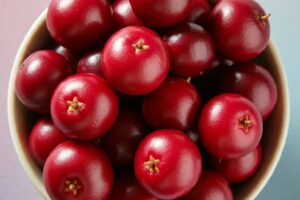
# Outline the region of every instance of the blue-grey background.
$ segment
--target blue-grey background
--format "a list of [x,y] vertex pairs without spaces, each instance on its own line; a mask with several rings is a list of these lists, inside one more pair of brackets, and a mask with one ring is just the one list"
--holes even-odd
[[[286,70],[290,90],[291,108],[291,117],[289,133],[284,151],[281,159],[272,177],[262,192],[257,199],[262,200],[293,200],[300,199],[300,137],[299,133],[300,127],[300,93],[299,89],[300,83],[300,49],[300,28],[299,24],[300,16],[300,0],[257,0],[262,4],[266,11],[271,13],[271,36],[277,47],[281,55]],[[8,128],[6,106],[7,90],[10,68],[19,45],[22,39],[34,20],[46,7],[51,0],[28,0],[24,1],[16,0],[1,0],[0,3],[0,103],[0,200],[39,200],[41,197],[33,186],[23,170],[18,160],[11,141]]]

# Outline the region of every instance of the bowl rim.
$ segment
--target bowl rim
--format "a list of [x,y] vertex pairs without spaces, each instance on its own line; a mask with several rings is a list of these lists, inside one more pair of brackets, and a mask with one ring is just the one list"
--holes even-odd
[[15,97],[15,82],[17,73],[19,66],[20,60],[25,53],[27,47],[30,43],[35,32],[42,26],[45,21],[46,15],[48,9],[45,9],[38,17],[31,26],[28,32],[27,32],[20,45],[14,60],[10,75],[8,89],[7,100],[8,122],[10,134],[12,141],[20,163],[23,168],[33,184],[40,194],[46,199],[50,199],[42,183],[41,185],[40,179],[36,172],[31,168],[24,152],[21,147],[22,146],[18,136],[15,120],[16,119],[15,108],[13,104]]
[[[7,108],[8,122],[10,134],[14,147],[20,163],[29,178],[35,187],[42,196],[46,199],[50,199],[41,181],[40,176],[32,169],[24,152],[21,147],[22,146],[18,136],[15,120],[16,116],[15,108],[13,104],[15,97],[15,82],[17,73],[21,58],[23,57],[27,48],[32,40],[32,37],[37,30],[45,23],[46,14],[48,9],[45,9],[34,22],[29,30],[26,34],[18,50],[14,60],[10,75],[8,88],[7,101]],[[271,177],[277,167],[286,143],[288,132],[290,117],[290,99],[287,78],[283,63],[275,46],[271,38],[268,44],[274,57],[274,61],[278,64],[279,68],[277,69],[280,75],[280,82],[283,88],[282,93],[284,110],[282,118],[284,119],[281,129],[282,134],[280,134],[280,142],[277,147],[273,158],[270,162],[270,167],[268,170],[260,180],[258,184],[253,188],[253,190],[247,199],[255,199],[265,186]]]

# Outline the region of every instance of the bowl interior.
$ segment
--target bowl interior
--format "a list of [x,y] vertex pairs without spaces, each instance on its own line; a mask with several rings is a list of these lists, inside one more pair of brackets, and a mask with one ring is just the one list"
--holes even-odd
[[[269,179],[273,172],[279,160],[286,140],[289,117],[289,103],[287,82],[283,66],[276,50],[272,42],[269,42],[268,46],[261,56],[257,60],[258,63],[262,64],[270,71],[274,78],[278,88],[278,100],[276,108],[274,112],[264,123],[264,130],[262,142],[263,152],[263,160],[262,165],[257,173],[248,181],[234,188],[234,195],[235,199],[253,199],[257,196]],[[47,10],[45,10],[32,26],[22,43],[17,54],[11,73],[8,92],[8,114],[11,136],[20,161],[27,174],[35,186],[45,199],[49,199],[44,187],[42,179],[42,171],[35,163],[31,157],[28,148],[28,138],[31,128],[36,117],[25,109],[18,100],[15,94],[15,81],[17,72],[24,59],[31,53],[39,49],[47,48],[51,41],[51,39],[46,27],[45,19]]]

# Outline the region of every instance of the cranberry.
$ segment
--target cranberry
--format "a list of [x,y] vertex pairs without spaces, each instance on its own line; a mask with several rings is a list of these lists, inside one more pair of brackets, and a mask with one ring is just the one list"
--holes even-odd
[[158,199],[143,189],[138,183],[132,171],[127,170],[123,170],[121,174],[120,175],[116,177],[116,181],[114,184],[113,189],[109,198],[109,200],[158,200]]
[[210,164],[214,170],[215,170],[231,183],[238,183],[246,180],[250,178],[258,169],[261,163],[262,155],[261,145],[259,143],[256,148],[247,154],[239,158],[231,160],[224,160],[216,158],[211,158],[210,163]]
[[49,6],[47,15],[46,20],[47,27],[51,35],[56,42],[68,48],[75,50],[80,50],[87,49],[92,47],[100,41],[105,39],[110,31],[112,23],[112,16],[111,9],[107,1],[108,0],[78,0],[74,1],[64,0],[52,0]]
[[223,71],[220,79],[218,84],[222,92],[229,92],[238,93],[246,97],[252,101],[259,110],[261,114],[263,119],[268,118],[275,108],[277,100],[277,89],[276,84],[270,73],[260,65],[251,62],[247,63],[238,64]]
[[193,0],[192,3],[192,9],[189,15],[188,16],[187,20],[190,22],[192,22],[201,25],[205,25],[208,23],[211,10],[211,7],[207,0]]
[[201,176],[196,185],[190,193],[181,200],[233,200],[233,194],[228,182],[221,176],[218,174],[214,172],[205,170],[206,171],[203,171]]
[[104,136],[101,141],[103,149],[107,154],[114,165],[119,167],[125,166],[129,166],[133,165],[134,155],[139,143],[143,138],[147,132],[144,122],[143,122],[141,114],[135,112],[128,108],[125,108],[120,110],[118,117],[113,126]]
[[267,45],[270,35],[269,16],[255,0],[223,0],[215,6],[211,14],[210,25],[218,49],[222,54],[230,59],[237,61],[245,61],[253,59],[263,51]]
[[177,75],[185,78],[190,77],[200,76],[203,72],[209,69],[214,59],[215,52],[214,54],[215,49],[213,41],[209,34],[201,26],[191,23],[186,23],[170,31],[166,34],[164,38],[167,44],[170,53],[171,63],[171,71]]
[[17,73],[16,82],[16,94],[21,103],[29,109],[35,112],[41,113],[45,113],[49,111],[50,106],[50,102],[52,94],[57,85],[65,78],[69,75],[69,67],[67,63],[63,57],[55,52],[50,50],[41,50],[33,53],[28,57],[25,60],[20,67]]
[[74,52],[71,50],[60,45],[56,45],[54,48],[54,51],[63,56],[67,62],[68,62],[71,67],[76,66],[76,65],[78,61],[78,53]]
[[133,11],[130,3],[129,0],[116,0],[112,6],[113,13],[114,25],[115,29],[120,29],[129,26],[142,26],[143,24],[140,19],[138,19]]
[[93,73],[98,75],[102,77],[104,77],[102,69],[102,50],[100,49],[96,49],[91,51],[90,51],[83,56],[79,61],[77,67],[77,73]]
[[70,138],[86,140],[97,138],[107,132],[113,124],[117,116],[118,110],[118,99],[115,93],[109,86],[105,80],[98,76],[93,74],[84,73],[82,74],[77,74],[69,77],[59,84],[54,93],[51,102],[51,114],[55,125],[65,133]]
[[58,145],[63,142],[67,139],[64,135],[53,123],[51,119],[46,118],[42,118],[35,124],[31,131],[29,139],[29,147],[31,154],[37,163],[41,166],[43,166],[48,156],[53,149]]
[[248,153],[254,149],[260,141],[262,134],[262,119],[259,112],[252,102],[241,95],[227,93],[229,94],[222,94],[211,99],[204,107],[199,118],[199,134],[203,145],[208,152],[219,158],[227,160],[240,157]]
[[107,199],[112,189],[113,181],[113,171],[108,159],[100,149],[91,144],[67,141],[56,147],[50,154],[45,164],[43,172],[43,180],[47,191],[51,199],[77,199],[100,200]]
[[169,56],[166,48],[163,42],[157,34],[149,29],[142,27],[131,26],[122,29],[115,33],[105,44],[103,52],[103,71],[105,76],[112,86],[121,92],[128,95],[144,95],[149,93],[158,88],[165,79],[169,71]]
[[177,24],[177,23],[181,22],[187,17],[191,10],[191,4],[193,0],[183,0],[185,1],[179,0],[161,0],[157,1],[149,0],[129,0],[135,13],[142,21],[151,26],[158,27],[165,27]]
[[225,60],[219,57],[216,57],[211,67],[202,74],[201,76],[191,79],[192,84],[194,84],[197,89],[201,95],[201,96],[205,102],[212,98],[220,93],[219,88],[218,82],[223,71],[227,69],[227,68],[233,64],[230,60]]
[[144,97],[143,104],[143,114],[145,119],[149,126],[155,129],[162,128],[171,128],[180,130],[185,131],[191,128],[194,123],[197,116],[200,103],[200,97],[195,87],[184,79],[174,78],[168,78],[162,85],[162,86],[148,96]]
[[136,177],[140,184],[149,192],[158,198],[163,199],[173,199],[178,198],[188,193],[195,185],[201,173],[201,155],[196,145],[185,134],[180,131],[169,129],[155,131],[148,136],[140,143],[135,156],[135,164],[134,168]]

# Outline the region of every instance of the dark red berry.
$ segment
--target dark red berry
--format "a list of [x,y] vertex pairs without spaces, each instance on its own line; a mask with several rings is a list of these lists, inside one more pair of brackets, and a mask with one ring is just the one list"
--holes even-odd
[[142,26],[143,24],[141,20],[137,18],[137,17],[133,11],[130,3],[129,0],[116,0],[112,5],[113,15],[114,23],[114,27],[116,30],[129,26]]
[[163,42],[157,34],[149,29],[142,27],[131,26],[122,29],[112,35],[105,45],[103,51],[103,72],[110,84],[122,93],[129,95],[145,95],[157,89],[165,79],[169,71],[169,57],[168,52]]
[[252,59],[259,55],[266,47],[269,40],[270,33],[269,16],[257,2],[253,0],[221,0],[214,8],[211,14],[210,23],[211,28],[217,47],[218,51],[226,57],[235,61],[247,61]]
[[67,140],[67,139],[63,133],[54,125],[51,119],[46,118],[42,118],[35,124],[31,131],[29,139],[29,147],[31,154],[37,163],[41,166],[43,166],[47,158],[52,150],[58,145],[63,142]]
[[268,118],[275,108],[277,100],[277,89],[276,84],[271,74],[264,68],[260,65],[250,62],[248,63],[244,63],[238,64],[223,71],[218,82],[218,85],[222,92],[227,92],[238,93],[248,98],[253,102],[260,112],[263,119]]
[[263,128],[262,119],[258,110],[252,102],[241,95],[227,93],[229,94],[222,94],[211,99],[204,107],[199,118],[199,134],[203,145],[208,152],[221,159],[228,160],[238,158],[245,155],[254,149],[261,139]]
[[108,159],[100,149],[88,143],[83,143],[67,141],[56,147],[50,154],[45,164],[43,171],[43,180],[47,191],[51,199],[78,199],[99,200],[103,200],[107,199],[112,189],[113,181],[113,171]]
[[169,50],[171,62],[171,71],[178,76],[186,78],[199,76],[205,71],[210,68],[214,60],[215,52],[215,47],[212,39],[208,32],[200,26],[192,23],[186,23],[169,31],[165,36],[164,39],[165,40]]
[[44,113],[49,112],[50,108],[50,102],[52,94],[54,90],[61,81],[66,78],[69,74],[69,66],[64,57],[51,50],[41,50],[33,53],[28,57],[25,60],[20,67],[17,73],[16,82],[16,94],[18,98],[24,106],[31,110],[35,112]]
[[229,184],[223,177],[216,173],[212,171],[209,171],[205,170],[200,177],[196,185],[190,193],[181,200],[233,200],[233,196],[232,191]]
[[159,199],[155,197],[142,188],[137,181],[134,175],[134,173],[129,170],[122,170],[121,174],[118,175],[114,184],[113,189],[109,198],[109,200],[157,200]]
[[54,93],[51,102],[51,114],[55,125],[65,133],[68,137],[76,139],[87,140],[94,139],[106,133],[112,126],[117,116],[118,110],[118,99],[116,95],[105,80],[94,74],[83,73],[71,76],[59,84]]
[[100,49],[96,49],[88,52],[82,57],[80,59],[77,66],[77,73],[91,73],[96,74],[102,77],[104,77],[102,69],[102,50]]
[[169,128],[181,130],[186,131],[191,128],[195,121],[197,116],[200,105],[201,100],[199,95],[195,87],[184,79],[174,78],[169,78],[155,91],[149,95],[144,97],[143,104],[143,114],[146,121],[148,125],[154,129],[165,128]]
[[119,114],[112,128],[105,134],[103,138],[101,138],[101,143],[104,150],[107,154],[114,165],[118,167],[131,166],[133,165],[134,155],[139,143],[144,137],[148,133],[144,123],[142,119],[142,115],[128,108],[124,108],[119,111]]
[[149,0],[129,0],[133,9],[135,13],[142,21],[150,26],[157,27],[164,27],[171,26],[177,24],[182,21],[187,17],[191,10],[191,6],[192,0],[183,0],[185,1],[179,0],[161,0],[157,1]]
[[156,131],[147,136],[140,144],[135,156],[135,163],[134,168],[136,177],[140,184],[149,192],[160,199],[176,199],[188,193],[195,185],[201,173],[202,166],[200,153],[196,145],[185,134],[180,131],[169,129],[165,129]]
[[189,15],[188,16],[187,20],[190,22],[192,22],[201,25],[207,25],[208,23],[211,10],[211,7],[207,0],[193,0],[191,5],[192,9]]
[[210,158],[210,163],[211,167],[219,173],[226,179],[231,183],[237,183],[242,182],[248,179],[257,172],[258,169],[261,163],[262,155],[262,151],[260,143],[256,148],[247,154],[239,158],[231,160],[224,160],[216,158]]
[[46,20],[47,27],[51,35],[56,42],[64,46],[73,50],[82,50],[90,48],[94,46],[99,42],[105,39],[110,31],[112,26],[112,14],[110,6],[107,0],[70,0],[72,1],[64,0],[52,0],[49,6],[47,15]]

